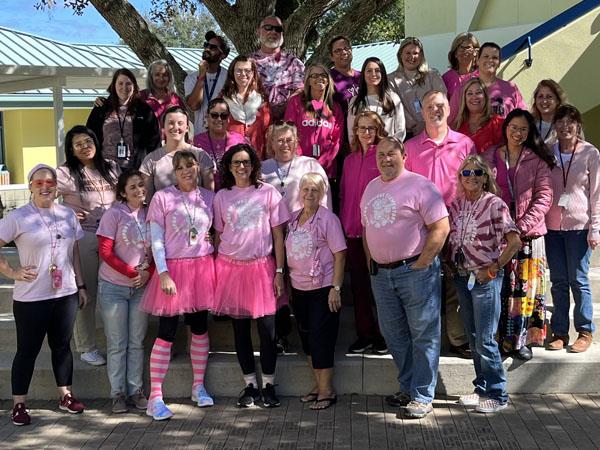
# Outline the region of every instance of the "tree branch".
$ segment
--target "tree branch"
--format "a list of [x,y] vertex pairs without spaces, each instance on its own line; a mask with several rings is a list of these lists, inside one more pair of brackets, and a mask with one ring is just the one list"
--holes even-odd
[[340,3],[340,0],[306,0],[290,15],[286,22],[287,25],[285,39],[285,47],[295,53],[298,57],[303,58],[306,52],[308,43],[306,37],[310,34],[319,18],[325,14]]

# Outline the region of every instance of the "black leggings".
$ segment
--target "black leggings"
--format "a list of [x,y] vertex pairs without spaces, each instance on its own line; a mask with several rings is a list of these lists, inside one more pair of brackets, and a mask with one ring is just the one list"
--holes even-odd
[[36,359],[47,334],[51,354],[52,366],[57,386],[72,386],[73,360],[70,345],[75,319],[78,309],[78,294],[68,296],[55,299],[30,302],[14,301],[13,306],[17,338],[17,350],[13,360],[11,376],[12,390],[13,395],[27,395],[34,369]]
[[[256,319],[258,332],[260,340],[260,360],[262,373],[266,375],[273,375],[275,371],[277,355],[275,341],[275,315],[270,315]],[[234,335],[236,354],[244,375],[250,374],[255,372],[254,352],[252,343],[251,332],[251,323],[252,319],[248,318],[242,319],[232,319]]]
[[[200,312],[188,313],[184,313],[184,323],[189,326],[192,334],[199,335],[205,334],[207,331],[207,323],[208,311],[198,311]],[[159,319],[158,338],[168,342],[174,342],[179,319],[179,315],[167,317],[160,316]]]

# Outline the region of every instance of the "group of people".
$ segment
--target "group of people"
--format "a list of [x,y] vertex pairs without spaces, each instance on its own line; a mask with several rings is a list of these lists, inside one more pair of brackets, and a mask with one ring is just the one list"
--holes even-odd
[[[85,406],[71,394],[73,363],[71,336],[84,363],[107,366],[114,414],[136,407],[159,421],[174,415],[163,399],[162,389],[180,316],[191,332],[189,351],[193,375],[191,398],[201,408],[215,403],[203,384],[209,355],[208,314],[231,318],[236,352],[244,382],[237,406],[278,407],[275,378],[278,349],[289,332],[289,304],[293,310],[302,347],[314,377],[314,388],[300,399],[318,411],[336,404],[333,371],[344,271],[350,272],[357,337],[348,352],[391,353],[398,370],[399,391],[385,398],[390,405],[402,408],[406,417],[422,418],[432,410],[441,345],[442,316],[453,353],[474,358],[474,391],[460,397],[459,403],[490,414],[506,407],[508,398],[502,353],[526,360],[532,359],[532,345],[560,351],[569,345],[570,291],[575,300],[574,324],[579,336],[568,350],[581,353],[590,346],[594,329],[588,271],[590,255],[600,240],[600,155],[583,137],[581,116],[555,81],[542,79],[535,91],[529,112],[516,85],[495,76],[501,60],[500,47],[465,32],[455,38],[448,55],[450,69],[442,76],[427,65],[423,46],[417,38],[405,38],[398,51],[399,68],[388,75],[381,59],[367,58],[360,72],[353,69],[351,40],[339,35],[328,44],[333,68],[318,63],[307,68],[296,57],[282,50],[284,25],[276,16],[262,19],[257,33],[262,47],[253,55],[236,57],[226,71],[220,64],[230,51],[225,38],[208,32],[201,64],[185,81],[185,99],[174,93],[172,72],[164,60],[149,67],[148,89],[140,91],[134,76],[128,69],[116,70],[106,99],[98,98],[86,125],[75,126],[66,134],[64,163],[56,169],[42,164],[33,168],[28,177],[32,201],[0,221],[0,247],[14,240],[22,266],[15,270],[0,256],[0,272],[15,280],[13,309],[17,328],[17,350],[12,369],[13,424],[31,423],[25,403],[35,361],[47,334],[62,410],[81,413]],[[147,398],[143,387],[144,345],[149,314],[158,317],[158,332],[150,353],[150,384]],[[554,309],[551,321],[552,335],[546,338],[545,308],[547,264],[549,268]],[[95,341],[97,300],[107,341],[107,359],[98,350]],[[256,372],[251,333],[251,321],[256,320],[260,342],[260,377]]]

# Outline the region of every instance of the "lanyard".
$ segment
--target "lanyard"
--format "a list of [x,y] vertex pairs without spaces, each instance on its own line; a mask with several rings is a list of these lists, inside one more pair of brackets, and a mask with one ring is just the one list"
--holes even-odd
[[275,158],[275,162],[277,166],[276,174],[278,178],[280,181],[280,187],[284,188],[285,184],[285,181],[289,175],[294,161],[295,159],[295,155],[288,166],[287,172],[284,177],[281,172],[282,172],[282,168],[279,164]]
[[[465,246],[465,239],[467,231],[469,224],[473,218],[476,211],[479,203],[485,194],[483,192],[480,197],[474,202],[470,202],[465,198],[462,205],[461,212],[463,212],[460,229],[460,234],[459,238],[460,242],[460,246],[459,249],[462,250]],[[471,203],[471,207],[468,209],[466,208],[468,203]]]
[[126,110],[122,121],[121,122],[120,108],[121,110],[120,106],[119,109],[115,112],[117,112],[118,123],[119,123],[120,134],[121,140],[120,138],[121,145],[124,141],[124,129],[126,120],[127,112]]
[[[217,167],[217,171],[219,170],[218,166],[220,161],[220,158],[218,158],[216,153],[214,149],[214,145],[211,137],[210,136],[210,131],[207,131],[207,136],[209,140],[211,154],[212,152],[213,159]],[[224,151],[226,151],[228,147],[227,145],[228,143],[228,136],[227,131],[225,137],[225,142]]]
[[576,146],[569,161],[569,162],[566,173],[565,172],[564,164],[562,156],[562,153],[560,149],[560,145],[558,145],[558,149],[559,159],[560,159],[563,178],[563,187],[566,188],[571,166],[574,159],[577,148],[577,143]]
[[37,206],[32,202],[31,204],[38,214],[43,223],[47,229],[50,235],[50,264],[49,269],[51,272],[56,269],[55,259],[55,255],[56,249],[58,245],[58,241],[61,237],[58,231],[54,209],[54,207],[51,207],[53,221],[51,225],[47,223]]
[[[125,205],[128,209],[130,213],[131,218],[135,224],[138,230],[141,239],[142,245],[142,252],[144,260],[142,264],[147,263],[148,256],[147,253],[147,234],[146,217],[145,210],[143,206],[138,209],[137,217],[133,217],[133,211],[126,202]],[[144,225],[143,229],[140,225],[139,218],[142,211],[144,211],[144,219],[142,222]]]
[[[553,130],[554,127],[553,124],[550,124],[550,126],[545,134],[542,139],[545,143],[546,140]],[[542,133],[542,126],[543,122],[540,118],[539,129],[540,137]]]
[[205,93],[208,92],[208,96],[205,96],[207,105],[211,100],[212,100],[216,86],[221,70],[221,67],[219,66],[215,77],[213,81],[212,87],[209,91],[207,78],[205,75],[204,81]]
[[192,214],[190,214],[185,198],[183,191],[180,191],[182,197],[182,201],[190,228],[190,229],[194,229],[195,228],[196,206],[197,202],[198,204],[198,194],[199,192],[197,188],[195,190],[195,201],[192,201],[193,208],[192,209]]

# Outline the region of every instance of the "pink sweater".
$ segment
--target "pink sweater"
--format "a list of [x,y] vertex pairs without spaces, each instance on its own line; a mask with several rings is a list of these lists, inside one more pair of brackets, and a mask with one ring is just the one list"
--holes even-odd
[[360,200],[368,183],[372,180],[380,175],[376,162],[376,145],[371,145],[363,157],[362,151],[353,152],[346,157],[344,161],[340,190],[341,203],[340,210],[340,219],[346,236],[353,238],[362,237],[362,232],[363,228],[361,222]]
[[[560,161],[551,173],[551,178],[554,197],[551,208],[546,215],[546,225],[549,230],[563,231],[580,230],[588,229],[588,239],[600,240],[600,154],[597,148],[585,141],[580,140],[572,156],[571,165],[565,161],[564,168],[564,174],[568,173],[565,187],[563,179],[563,171]],[[563,193],[567,194],[569,199],[566,207],[558,206],[559,199]],[[554,144],[554,154],[558,154],[558,144]]]
[[[553,196],[549,166],[530,149],[524,148],[523,153],[515,169],[514,198],[516,209],[516,224],[521,233],[521,237],[537,237],[545,235],[547,231],[545,220],[545,216],[552,204]],[[499,150],[494,148],[487,151],[482,154],[494,172],[496,178],[508,176],[504,159],[498,155]],[[501,196],[506,199],[506,194]]]

